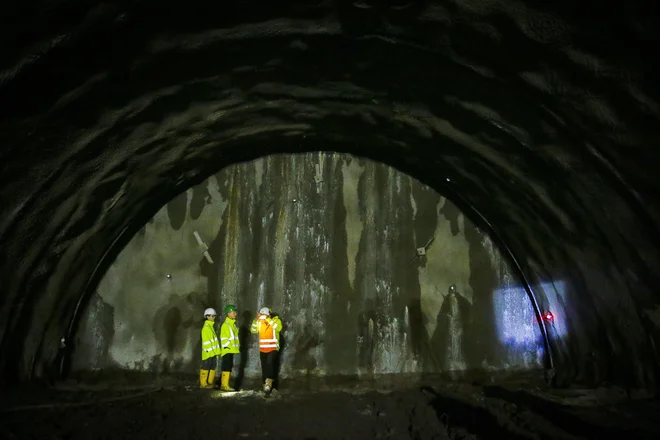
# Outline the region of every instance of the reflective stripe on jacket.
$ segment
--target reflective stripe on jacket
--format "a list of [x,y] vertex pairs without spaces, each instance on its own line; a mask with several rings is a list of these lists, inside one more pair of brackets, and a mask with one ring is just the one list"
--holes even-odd
[[220,342],[221,340],[221,354],[224,355],[229,353],[233,353],[237,354],[240,353],[240,348],[239,333],[235,323],[235,320],[227,317],[221,327]]
[[252,334],[259,334],[259,343],[260,351],[265,353],[270,352],[275,350],[279,350],[279,336],[282,329],[282,323],[279,317],[269,318],[271,317],[267,317],[262,320],[254,319],[250,329]]
[[203,327],[201,332],[202,344],[202,360],[205,360],[214,356],[220,355],[221,353],[219,342],[214,328],[214,322],[212,321],[206,320]]

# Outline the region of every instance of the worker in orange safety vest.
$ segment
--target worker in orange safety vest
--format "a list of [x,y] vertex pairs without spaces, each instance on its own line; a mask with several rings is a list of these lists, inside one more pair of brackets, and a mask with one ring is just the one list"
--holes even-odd
[[260,362],[261,360],[263,390],[265,394],[269,395],[273,388],[273,383],[276,378],[279,359],[279,351],[280,347],[279,340],[280,333],[282,329],[282,322],[278,316],[271,317],[271,310],[267,307],[262,307],[253,321],[250,330],[252,334],[258,334],[259,336]]

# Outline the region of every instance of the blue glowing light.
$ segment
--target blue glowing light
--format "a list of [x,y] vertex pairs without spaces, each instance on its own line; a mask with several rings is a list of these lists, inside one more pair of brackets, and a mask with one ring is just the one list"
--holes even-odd
[[[494,295],[495,320],[499,340],[508,347],[522,353],[525,358],[539,358],[543,351],[543,341],[538,322],[534,309],[525,289],[521,286],[509,286],[495,290]],[[564,295],[565,284],[563,281],[542,283],[532,287],[533,291],[539,293],[545,293],[549,305],[548,309],[541,310],[543,324],[556,335],[562,336],[566,332],[565,324],[561,313],[563,309],[561,299]]]

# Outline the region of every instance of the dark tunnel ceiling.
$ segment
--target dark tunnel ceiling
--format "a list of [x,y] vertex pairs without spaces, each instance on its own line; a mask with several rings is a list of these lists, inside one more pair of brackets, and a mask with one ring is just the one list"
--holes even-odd
[[[0,17],[0,134],[2,174],[0,236],[3,259],[1,270],[0,331],[3,378],[51,375],[60,336],[66,334],[82,294],[92,288],[120,247],[163,203],[226,164],[274,152],[335,150],[373,158],[400,168],[458,201],[475,219],[482,215],[510,250],[531,282],[564,279],[571,288],[565,299],[569,336],[551,341],[560,383],[584,380],[595,373],[631,385],[654,386],[657,375],[660,319],[657,270],[659,210],[651,201],[658,188],[658,72],[651,69],[658,50],[658,30],[652,2],[445,1],[287,1],[242,1],[208,2],[14,2]],[[544,292],[535,292],[542,308]]]

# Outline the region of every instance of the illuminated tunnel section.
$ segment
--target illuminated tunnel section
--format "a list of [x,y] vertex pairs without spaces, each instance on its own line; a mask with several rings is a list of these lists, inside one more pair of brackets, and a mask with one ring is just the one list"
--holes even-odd
[[[458,212],[489,237],[509,263],[510,282],[499,285],[477,277],[456,288],[466,296],[470,288],[490,292],[491,304],[483,307],[482,324],[494,325],[487,337],[498,340],[496,353],[487,356],[487,366],[536,362],[542,345],[553,363],[548,375],[555,385],[617,383],[629,388],[658,389],[660,335],[660,255],[658,195],[660,94],[653,54],[659,53],[655,5],[641,0],[622,4],[591,3],[578,11],[574,2],[489,1],[399,1],[297,0],[287,5],[270,1],[193,2],[174,7],[150,0],[93,6],[75,0],[45,4],[14,3],[0,14],[0,239],[0,377],[6,382],[59,379],[63,364],[75,358],[77,330],[100,306],[99,337],[118,336],[107,307],[95,296],[130,249],[132,239],[166,204],[180,223],[182,195],[226,167],[279,153],[335,152],[378,161],[408,175],[452,201]],[[141,319],[150,330],[168,318],[191,327],[182,303],[180,317],[159,309]],[[174,360],[184,341],[156,332],[167,348],[172,370],[191,366]],[[356,349],[353,364],[340,356],[337,371],[378,365]],[[223,279],[205,274],[207,293],[224,303]],[[380,328],[378,318],[351,316],[358,328]],[[427,230],[403,241],[407,252],[432,234]],[[405,308],[393,293],[392,318],[405,322]],[[397,266],[398,287],[420,277]],[[247,285],[244,300],[255,305],[259,286]],[[405,205],[382,211],[376,221],[402,221],[389,217]],[[101,363],[108,361],[102,351],[89,356]],[[195,197],[189,211],[199,212],[202,202]],[[168,229],[189,228],[189,219]],[[408,307],[409,322],[420,322]],[[163,276],[153,282],[176,284]],[[443,325],[454,325],[449,311]],[[438,339],[439,348],[455,342]],[[143,357],[147,372],[153,359]],[[534,316],[542,319],[535,334]],[[351,307],[351,314],[371,310]],[[361,188],[362,198],[375,192]],[[373,188],[389,184],[380,178]],[[373,246],[384,244],[371,236]],[[480,361],[466,360],[466,368]]]
[[125,373],[167,374],[186,373],[193,376],[199,366],[201,311],[210,306],[222,311],[226,304],[237,304],[244,351],[237,372],[248,378],[260,378],[257,340],[249,335],[247,327],[260,307],[271,306],[285,324],[281,376],[285,378],[337,376],[367,378],[396,374],[451,373],[454,377],[484,373],[508,373],[542,369],[545,361],[544,343],[532,304],[518,274],[485,232],[480,230],[450,201],[419,181],[383,164],[343,154],[322,152],[299,155],[275,155],[228,167],[168,202],[132,239],[106,273],[83,315],[73,343],[71,375],[112,378]]
[[[561,310],[557,301],[548,300],[549,308],[541,311],[540,317],[533,308],[526,288],[519,285],[513,285],[499,288],[494,293],[494,300],[496,329],[499,340],[515,353],[522,354],[522,362],[529,362],[529,358],[540,358],[545,348],[543,337],[538,330],[540,324],[549,329],[554,337],[560,339],[566,335],[566,327],[561,315],[557,315],[553,310]],[[565,292],[565,286],[563,281],[552,283],[544,283],[537,287],[540,291],[547,292],[557,291],[557,295],[564,296]]]

